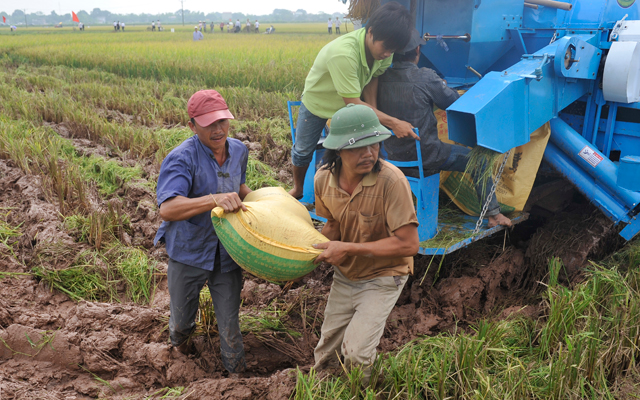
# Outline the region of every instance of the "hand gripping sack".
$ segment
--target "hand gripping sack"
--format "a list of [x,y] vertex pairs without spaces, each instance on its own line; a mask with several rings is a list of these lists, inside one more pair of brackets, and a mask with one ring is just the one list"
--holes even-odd
[[286,281],[300,278],[313,270],[316,266],[313,262],[322,251],[312,247],[313,244],[330,241],[316,230],[306,208],[280,187],[267,187],[248,193],[243,202],[248,211],[241,210],[236,213],[225,213],[221,207],[214,208],[211,213],[212,221],[217,235],[230,256],[244,269],[254,275],[270,281]]

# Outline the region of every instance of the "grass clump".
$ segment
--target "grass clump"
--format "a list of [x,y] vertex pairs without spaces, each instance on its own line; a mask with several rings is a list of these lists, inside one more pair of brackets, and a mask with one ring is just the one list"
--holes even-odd
[[277,180],[275,171],[268,165],[252,157],[249,156],[246,174],[246,185],[253,190],[264,187],[283,186],[283,184]]
[[120,302],[124,299],[140,304],[149,304],[153,298],[156,283],[154,277],[156,263],[148,257],[143,250],[135,248],[123,246],[118,242],[113,242],[104,252],[92,251],[84,251],[79,254],[69,267],[61,269],[46,267],[44,263],[32,270],[34,275],[48,284],[50,288],[58,290],[66,294],[74,301],[87,300],[85,301]]
[[134,167],[125,167],[116,161],[112,160],[107,160],[103,158],[93,155],[88,157],[73,157],[73,162],[78,165],[86,180],[95,182],[101,194],[108,195],[115,193],[119,189],[126,183],[132,180],[139,180],[143,179],[143,169],[138,164]]
[[116,276],[124,282],[128,299],[136,303],[143,304],[149,304],[152,300],[155,293],[155,283],[154,274],[156,271],[156,262],[148,257],[144,251],[138,248],[126,247],[119,247],[116,251],[117,257],[114,264]]
[[[5,220],[11,211],[6,212],[0,220],[0,242],[15,256],[13,250],[13,246],[15,243],[17,238],[21,236],[20,226],[12,226]],[[0,208],[1,211],[6,209]]]
[[48,284],[50,288],[58,290],[68,295],[72,300],[77,301],[85,300],[92,301],[113,301],[117,296],[114,285],[107,281],[99,269],[92,265],[78,265],[58,270],[53,269],[43,266],[35,267],[32,271],[34,275]]
[[130,221],[128,215],[119,207],[109,202],[106,210],[98,210],[92,212],[87,216],[76,214],[64,218],[64,224],[65,227],[78,242],[87,242],[99,250],[106,244],[122,241],[125,233],[131,231]]

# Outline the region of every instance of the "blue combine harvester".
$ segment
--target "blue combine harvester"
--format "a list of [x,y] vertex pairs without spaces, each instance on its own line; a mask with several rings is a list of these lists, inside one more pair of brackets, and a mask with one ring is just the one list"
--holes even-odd
[[[453,88],[468,89],[467,93],[447,109],[450,140],[469,146],[480,146],[503,153],[529,142],[531,133],[550,121],[551,135],[544,154],[544,161],[568,180],[613,222],[621,226],[620,235],[630,241],[640,230],[640,0],[573,0],[569,2],[536,0],[396,0],[412,11],[416,20],[416,27],[428,43],[423,47],[420,65],[435,69]],[[438,223],[439,175],[410,179],[417,206],[420,240],[425,242],[445,227]],[[487,229],[447,247],[420,247],[421,254],[446,254],[502,229]],[[309,168],[302,203],[313,203],[313,168]],[[477,218],[467,217],[466,222],[458,224],[457,230],[473,232]],[[320,144],[311,165],[318,166],[323,155]],[[512,221],[518,223],[528,217],[524,212]],[[289,102],[289,115],[293,115],[292,107],[299,103]],[[295,121],[291,118],[292,134],[295,138]]]

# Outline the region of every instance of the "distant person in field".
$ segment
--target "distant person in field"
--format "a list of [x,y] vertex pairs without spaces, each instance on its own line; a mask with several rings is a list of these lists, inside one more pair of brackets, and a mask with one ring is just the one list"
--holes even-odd
[[117,32],[117,24],[115,20],[113,23],[114,31]]
[[162,30],[161,24],[159,18],[156,23],[156,25],[158,29],[158,31]]
[[331,241],[313,246],[324,251],[315,259],[316,264],[324,261],[333,265],[333,281],[325,309],[320,339],[314,351],[315,369],[342,370],[341,365],[347,368],[360,367],[363,373],[362,385],[366,386],[370,379],[372,365],[376,358],[376,350],[384,331],[386,321],[413,269],[413,256],[419,251],[418,223],[409,182],[398,168],[379,158],[380,143],[392,135],[380,122],[374,111],[363,104],[350,104],[333,114],[330,133],[323,144],[326,149],[322,168],[315,174],[315,202],[317,215],[328,219],[321,232]]
[[155,31],[156,27],[155,26],[155,21],[152,21],[151,25],[152,31]]
[[227,32],[228,34],[233,26],[233,23],[231,19],[230,19],[227,25]]
[[[302,105],[299,110],[295,141],[291,152],[294,186],[289,193],[296,198],[302,198],[305,175],[319,139],[328,119],[338,110],[350,103],[365,104],[373,109],[382,123],[393,130],[398,137],[417,137],[413,131],[411,124],[389,116],[377,110],[376,105],[378,78],[391,65],[391,56],[396,49],[404,49],[411,36],[412,18],[408,10],[397,2],[389,2],[377,8],[369,19],[366,27],[338,37],[323,47],[316,58],[306,79],[302,100]],[[359,99],[364,96],[364,101]]]
[[341,22],[337,16],[334,24],[335,26],[335,33],[339,35],[341,34],[340,30]]
[[259,33],[259,27],[260,25],[257,19],[255,20],[254,29],[255,29],[255,33]]
[[213,21],[210,24],[210,29],[211,33],[215,33],[214,32],[215,25]]
[[247,211],[242,201],[251,190],[245,185],[248,156],[248,149],[241,141],[228,137],[230,119],[234,118],[221,95],[216,90],[200,90],[188,100],[187,108],[190,119],[188,125],[195,134],[170,152],[162,163],[157,186],[157,202],[163,221],[155,238],[155,244],[164,241],[169,258],[167,276],[170,299],[169,333],[172,345],[185,355],[195,352],[190,337],[196,326],[195,320],[199,305],[199,294],[205,282],[209,289],[217,321],[220,340],[222,364],[229,373],[236,373],[245,371],[245,355],[239,321],[240,294],[242,287],[242,271],[219,241],[210,218],[211,209],[221,206],[225,212]]
[[329,18],[328,21],[328,33],[331,34],[332,32],[333,23],[331,18]]
[[235,23],[235,26],[234,33],[237,33],[241,31],[241,24],[238,18]]
[[198,26],[195,26],[194,29],[193,37],[193,41],[197,41],[205,39],[202,33],[198,28]]
[[220,28],[221,33],[225,32],[224,31],[224,24],[225,26],[224,22],[221,22],[219,26]]
[[120,23],[121,22],[117,21],[117,26],[116,24],[117,28],[117,31],[120,31]]
[[[125,28],[125,24],[123,21],[120,25],[123,32],[124,32]],[[84,24],[83,26],[83,31],[84,29]]]
[[251,23],[249,19],[247,19],[245,27],[246,33],[250,33],[251,25]]
[[[415,28],[411,39],[405,48],[393,54],[393,65],[379,78],[377,104],[380,111],[409,123],[419,128],[421,154],[425,175],[430,175],[445,171],[455,171],[464,172],[469,158],[470,149],[464,146],[450,144],[440,141],[438,137],[437,120],[433,111],[434,105],[444,110],[456,101],[460,96],[456,91],[448,87],[445,81],[431,69],[418,67],[421,46],[427,44]],[[415,140],[409,137],[400,138],[392,137],[384,143],[389,159],[399,161],[412,161],[417,159]],[[511,220],[502,214],[495,193],[490,198],[487,214],[490,228],[497,225],[512,226]],[[476,192],[480,204],[484,206],[494,182],[489,178],[485,185],[476,185]],[[472,171],[473,179],[477,182],[482,171]],[[403,170],[408,175],[417,176],[417,171]]]

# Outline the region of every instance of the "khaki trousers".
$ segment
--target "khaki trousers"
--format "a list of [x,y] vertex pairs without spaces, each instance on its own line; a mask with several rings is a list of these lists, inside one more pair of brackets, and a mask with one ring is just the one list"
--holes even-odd
[[371,366],[376,358],[376,350],[384,331],[386,321],[400,294],[409,276],[389,276],[360,281],[352,281],[346,278],[335,266],[333,282],[325,310],[320,340],[314,352],[315,362],[314,368],[319,370],[340,365],[338,357],[342,355],[346,367],[360,366],[364,372],[362,384],[367,386],[371,373]]

